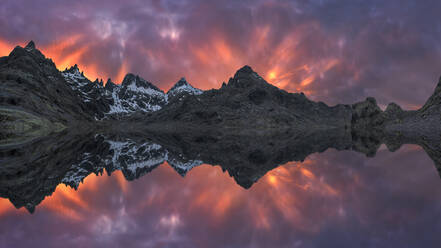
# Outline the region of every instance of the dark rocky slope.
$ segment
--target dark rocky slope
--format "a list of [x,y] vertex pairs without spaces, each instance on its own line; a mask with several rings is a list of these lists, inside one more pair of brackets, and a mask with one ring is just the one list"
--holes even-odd
[[57,70],[52,60],[46,58],[40,51],[36,49],[34,43],[30,42],[27,46],[23,48],[18,46],[6,57],[0,58],[0,144],[22,142],[36,137],[48,135],[49,133],[59,131],[67,127],[76,127],[88,125],[94,120],[95,111],[94,108],[86,104],[76,92],[70,88],[61,72]]
[[114,101],[110,93],[105,90],[102,80],[98,82],[98,78],[95,82],[92,82],[84,76],[83,71],[82,73],[76,64],[70,68],[63,71],[62,74],[64,78],[67,83],[76,94],[81,98],[81,102],[85,105],[85,107],[91,111],[93,119],[96,120],[104,118],[105,114],[109,112],[111,107],[114,103]]
[[168,105],[162,109],[149,115],[148,122],[170,123],[177,122],[183,125],[210,128],[273,129],[294,128],[300,130],[318,128],[349,128],[351,119],[351,106],[341,105],[330,107],[321,102],[317,103],[309,100],[301,93],[289,93],[268,83],[249,67],[245,66],[236,72],[233,78],[219,89],[209,90],[200,95],[192,95]]
[[24,48],[17,46],[7,57],[3,57],[0,61],[0,103],[3,108],[18,109],[43,117],[52,122],[58,122],[66,126],[73,121],[89,121],[93,119],[94,110],[85,105],[77,93],[72,90],[65,81],[63,76],[57,69],[51,59],[47,59],[40,51],[36,49],[34,43],[31,42]]

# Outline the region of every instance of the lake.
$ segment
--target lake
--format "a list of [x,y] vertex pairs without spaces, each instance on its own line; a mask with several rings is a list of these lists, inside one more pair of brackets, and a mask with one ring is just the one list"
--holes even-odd
[[[352,150],[329,148],[319,152],[306,151],[306,159],[275,164],[268,167],[257,154],[237,157],[230,161],[232,154],[225,152],[225,162],[243,164],[244,157],[249,160],[246,167],[206,164],[205,157],[210,155],[210,149],[196,159],[187,159],[185,153],[172,153],[170,146],[143,140],[88,135],[89,141],[78,136],[64,140],[59,138],[37,141],[29,145],[1,150],[0,193],[0,247],[237,247],[437,247],[441,242],[441,180],[434,162],[419,145],[404,145],[393,153],[382,144],[372,157]],[[255,164],[257,170],[250,170],[249,161]],[[245,150],[239,145],[237,153]]]

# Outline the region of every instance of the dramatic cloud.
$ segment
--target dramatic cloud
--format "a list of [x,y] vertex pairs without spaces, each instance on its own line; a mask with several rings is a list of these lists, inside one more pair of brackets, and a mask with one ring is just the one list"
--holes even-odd
[[77,62],[90,79],[112,77],[118,84],[127,72],[137,73],[166,90],[181,77],[185,76],[194,85],[204,89],[217,88],[242,66],[248,64],[270,82],[291,92],[302,91],[308,94],[311,98],[333,104],[340,102],[349,103],[363,99],[367,96],[375,96],[382,105],[394,101],[409,108],[420,107],[432,92],[441,72],[441,22],[438,11],[441,7],[441,1],[398,0],[386,1],[339,0],[257,1],[150,1],[132,0],[123,2],[98,0],[94,1],[3,0],[0,6],[0,55],[7,55],[16,43],[23,45],[32,38],[47,56],[53,58],[60,70]]

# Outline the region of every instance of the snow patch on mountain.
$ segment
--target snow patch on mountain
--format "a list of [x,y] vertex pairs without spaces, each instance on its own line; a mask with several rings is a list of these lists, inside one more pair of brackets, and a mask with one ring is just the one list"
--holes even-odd
[[185,93],[192,95],[199,95],[203,93],[203,91],[199,89],[195,88],[188,83],[185,78],[181,78],[167,93],[167,96],[170,97]]
[[90,173],[91,172],[87,170],[81,166],[77,165],[74,165],[72,170],[68,171],[64,177],[61,181],[61,183],[63,183],[72,187],[76,189],[78,188],[80,184]]
[[[135,174],[138,168],[143,168],[156,166],[166,161],[167,157],[167,152],[163,150],[161,146],[157,144],[147,142],[139,145],[131,141],[119,142],[121,141],[105,141],[110,144],[110,148],[113,152],[113,155],[111,159],[114,168],[121,169],[126,169]],[[106,164],[110,162],[111,161],[106,161]]]
[[121,171],[127,180],[133,180],[151,171],[160,165],[166,162],[177,172],[183,177],[193,168],[202,164],[203,161],[195,159],[194,160],[185,158],[182,154],[172,154],[161,145],[148,141],[135,141],[130,139],[118,140],[112,140],[98,134],[95,138],[103,140],[100,144],[100,151],[105,151],[98,154],[84,153],[79,157],[79,161],[71,166],[61,181],[63,183],[77,189],[87,176],[93,173],[97,174],[102,174],[105,169],[109,174],[117,169]]
[[187,173],[189,171],[193,168],[202,164],[203,164],[203,161],[199,160],[180,161],[174,158],[170,158],[172,159],[168,159],[167,161],[180,175],[184,177]]
[[[78,93],[84,102],[90,102],[93,98],[89,95],[91,95],[94,87],[99,87],[101,86],[97,84],[96,86],[82,74],[77,66],[77,64],[69,69],[66,69],[66,70],[62,72],[62,75],[71,88]],[[90,88],[88,92],[87,88]]]
[[[127,94],[127,92],[123,92],[121,86],[118,86],[114,88],[112,93],[113,103],[110,107],[110,111],[105,114],[126,113],[130,113],[138,111],[147,112],[151,112],[156,111],[161,109],[163,107],[157,102],[161,102],[162,97],[164,103],[166,101],[165,94],[159,94],[162,92],[158,92],[152,89],[147,89],[140,87],[135,87],[131,86],[126,89],[136,93],[131,95]],[[154,96],[156,96],[161,99],[159,101],[155,100]]]
[[118,93],[119,93],[120,85],[119,87],[118,85],[114,87],[112,92],[111,93],[112,98],[113,100],[113,104],[110,105],[110,111],[105,114],[125,113],[129,113],[129,112],[123,105],[121,99],[120,100]]
[[[70,170],[66,173],[61,182],[72,187],[76,189],[79,187],[80,183],[82,183],[86,177],[92,173],[96,173],[97,175],[101,170],[102,172],[103,167],[98,165],[97,167],[93,161],[94,157],[92,154],[88,153],[83,153],[82,157],[80,162],[72,165]],[[93,170],[92,171],[89,169],[93,168]]]
[[110,87],[112,91],[113,104],[110,108],[110,111],[106,114],[129,113],[140,111],[143,112],[151,112],[160,110],[163,106],[167,104],[167,95],[163,92],[154,86],[138,76],[134,76],[133,74],[128,74],[121,85],[117,85]]
[[92,82],[81,73],[77,65],[74,66],[62,72],[63,77],[68,84],[81,98],[85,102],[95,103],[98,99],[102,104],[99,111],[98,119],[104,118],[106,115],[123,114],[129,114],[135,112],[143,112],[147,113],[157,111],[161,109],[170,102],[170,98],[181,99],[185,95],[201,95],[203,91],[192,86],[183,78],[176,83],[167,93],[165,93],[149,82],[136,75],[131,74],[127,74],[120,85],[114,84],[109,79],[105,87],[98,81]]
[[132,91],[136,93],[140,93],[150,95],[159,97],[164,98],[166,98],[166,96],[163,92],[156,90],[152,88],[150,88],[138,87],[135,82],[132,82],[131,84],[127,86],[127,89]]

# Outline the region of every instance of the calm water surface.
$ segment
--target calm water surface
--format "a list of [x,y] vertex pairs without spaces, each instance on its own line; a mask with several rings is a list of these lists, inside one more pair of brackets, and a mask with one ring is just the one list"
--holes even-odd
[[0,247],[220,247],[439,247],[441,240],[441,181],[433,162],[419,146],[405,145],[398,151],[393,153],[381,148],[374,158],[367,158],[362,154],[350,151],[338,151],[331,149],[323,153],[310,155],[303,163],[291,162],[270,171],[249,189],[241,188],[221,167],[203,164],[193,168],[184,178],[165,162],[151,172],[133,181],[127,181],[119,170],[109,175],[89,175],[77,190],[63,184],[58,185],[55,192],[43,200],[31,215],[25,208],[16,209],[8,199],[0,198]]

